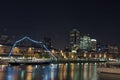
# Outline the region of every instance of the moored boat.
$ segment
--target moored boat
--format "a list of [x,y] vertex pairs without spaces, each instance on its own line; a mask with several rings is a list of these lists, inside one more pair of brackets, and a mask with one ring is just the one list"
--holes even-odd
[[120,65],[119,67],[120,63],[116,62],[110,62],[106,63],[106,66],[102,67],[98,67],[97,69],[98,75],[101,80],[120,80]]

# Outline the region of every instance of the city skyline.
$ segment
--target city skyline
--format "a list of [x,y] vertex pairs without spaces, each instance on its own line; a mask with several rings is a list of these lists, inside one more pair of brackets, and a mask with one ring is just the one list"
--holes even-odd
[[64,1],[65,2],[59,1],[15,1],[13,0],[9,1],[5,0],[0,2],[0,12],[1,10],[0,17],[0,31],[1,35],[3,30],[6,34],[14,35],[18,37],[21,36],[29,36],[35,39],[40,40],[44,37],[51,37],[52,40],[55,47],[59,48],[63,48],[69,41],[69,32],[74,28],[78,29],[80,32],[80,34],[90,34],[90,36],[96,39],[100,42],[102,42],[107,43],[105,44],[111,43],[115,44],[120,45],[120,38],[118,35],[120,34],[119,27],[120,26],[119,21],[119,13],[120,13],[118,9],[120,8],[119,4],[116,3],[118,2],[108,1],[100,1],[102,2],[94,1],[75,1],[77,2],[69,1],[70,2]]

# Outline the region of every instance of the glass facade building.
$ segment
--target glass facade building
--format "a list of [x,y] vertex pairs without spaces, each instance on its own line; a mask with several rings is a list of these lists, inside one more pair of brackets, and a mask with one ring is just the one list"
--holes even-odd
[[84,36],[80,38],[80,49],[83,50],[87,50],[88,51],[92,49],[92,47],[91,40],[89,36]]

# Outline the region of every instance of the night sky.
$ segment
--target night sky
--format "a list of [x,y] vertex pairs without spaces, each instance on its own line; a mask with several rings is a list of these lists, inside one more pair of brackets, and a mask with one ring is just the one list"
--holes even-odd
[[0,34],[6,34],[13,35],[18,37],[23,36],[29,36],[37,40],[42,40],[44,36],[45,37],[51,37],[53,42],[53,46],[57,47],[58,48],[63,48],[66,44],[67,46],[69,33],[73,28],[75,28],[79,30],[81,34],[90,34],[91,37],[97,39],[98,41],[99,42],[108,44],[109,43],[120,45],[120,27],[119,29],[120,23],[120,7],[119,2],[115,2],[111,0],[77,0],[79,1],[71,0],[66,1],[58,0],[60,1],[56,0],[55,1],[51,0],[46,1],[46,0],[43,1],[39,0],[22,0],[2,0],[2,3],[0,0]]

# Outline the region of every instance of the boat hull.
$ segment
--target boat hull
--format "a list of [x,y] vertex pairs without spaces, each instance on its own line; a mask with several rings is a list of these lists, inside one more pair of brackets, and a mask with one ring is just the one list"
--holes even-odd
[[99,80],[120,80],[120,68],[99,68],[97,69],[98,75]]
[[102,73],[98,73],[98,80],[120,80],[120,74],[116,74],[108,73],[100,72]]

